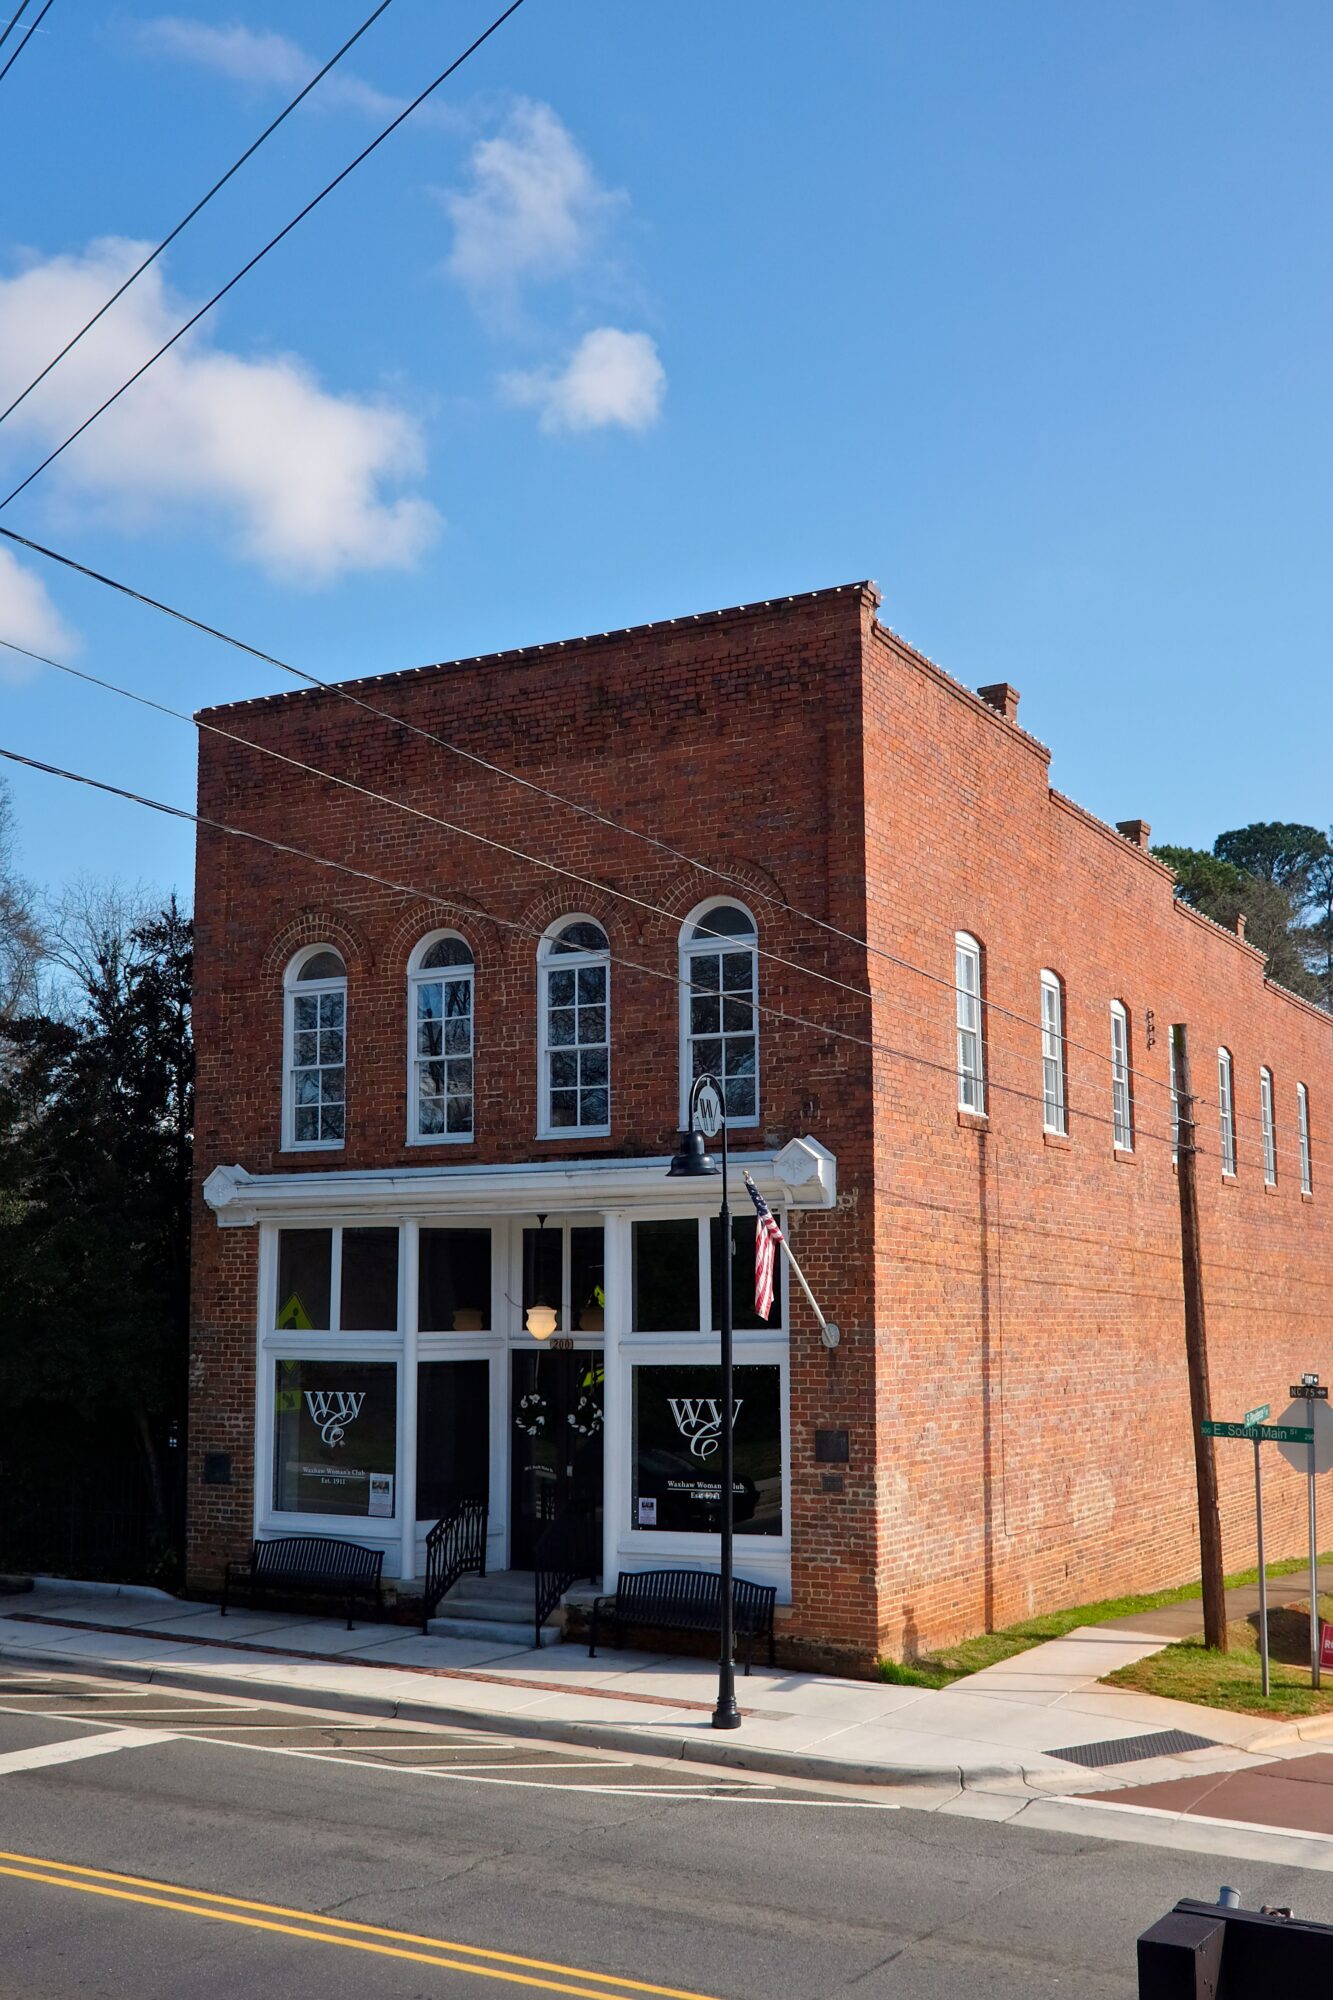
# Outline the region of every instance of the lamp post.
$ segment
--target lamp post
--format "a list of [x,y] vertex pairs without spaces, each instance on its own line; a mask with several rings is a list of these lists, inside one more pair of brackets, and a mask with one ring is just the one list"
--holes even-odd
[[695,1079],[690,1094],[687,1129],[669,1168],[669,1177],[703,1177],[717,1174],[719,1168],[706,1151],[705,1140],[721,1134],[721,1202],[720,1213],[722,1284],[720,1319],[721,1410],[720,1629],[719,1688],[711,1726],[721,1729],[739,1728],[741,1720],[734,1689],[733,1516],[734,1508],[732,1233],[728,1191],[728,1140],[723,1096],[716,1079],[707,1072]]

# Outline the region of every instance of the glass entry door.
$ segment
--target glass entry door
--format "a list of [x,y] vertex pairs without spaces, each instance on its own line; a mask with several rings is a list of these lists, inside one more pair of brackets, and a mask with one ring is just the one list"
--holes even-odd
[[544,1528],[573,1507],[600,1522],[603,1496],[603,1355],[592,1349],[556,1349],[535,1344],[512,1351],[512,1443],[511,1568],[532,1569],[536,1542]]

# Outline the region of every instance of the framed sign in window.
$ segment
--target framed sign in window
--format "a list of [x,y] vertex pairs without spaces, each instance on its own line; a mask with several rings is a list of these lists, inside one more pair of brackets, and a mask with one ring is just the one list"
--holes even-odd
[[[631,1528],[639,1531],[720,1533],[721,1495],[718,1468],[721,1439],[720,1369],[714,1365],[640,1364],[633,1368],[633,1412]],[[736,1535],[778,1537],[784,1534],[781,1385],[781,1368],[776,1364],[739,1364],[734,1371],[733,1422],[734,1464],[733,1506]]]
[[274,1429],[274,1511],[376,1518],[391,1518],[396,1512],[395,1487],[397,1411],[397,1370],[394,1364],[280,1359],[275,1364]]

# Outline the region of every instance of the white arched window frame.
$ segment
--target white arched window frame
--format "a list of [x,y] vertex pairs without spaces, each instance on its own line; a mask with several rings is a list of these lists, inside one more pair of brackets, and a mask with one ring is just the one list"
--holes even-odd
[[1059,1135],[1067,1134],[1063,1007],[1063,992],[1059,975],[1045,968],[1040,974],[1043,1078],[1043,1124],[1046,1131]]
[[1312,1195],[1312,1170],[1308,1091],[1305,1083],[1298,1083],[1296,1091],[1301,1181],[1301,1192],[1306,1195]]
[[1218,1048],[1218,1095],[1221,1160],[1221,1170],[1224,1176],[1234,1179],[1237,1170],[1233,1086],[1233,1067],[1231,1053],[1225,1048]]
[[981,947],[977,938],[959,931],[955,936],[956,1042],[959,1110],[985,1115],[985,1063],[982,1009],[982,982]]
[[408,977],[408,1144],[468,1143],[474,1136],[474,1015],[475,969],[472,950],[456,932],[438,931],[421,940],[410,957]]
[[1124,1002],[1111,1002],[1110,1013],[1112,1061],[1111,1065],[1113,1144],[1118,1151],[1132,1151],[1134,1143],[1130,1053],[1129,1017]]
[[1271,1071],[1266,1067],[1261,1067],[1260,1075],[1261,1118],[1264,1176],[1266,1186],[1275,1187],[1277,1183],[1277,1163],[1273,1080]]
[[330,944],[318,944],[306,948],[290,961],[284,980],[283,1145],[288,1150],[335,1149],[344,1145],[346,1124],[347,979],[343,956]]
[[538,952],[539,1082],[538,1137],[607,1136],[610,1132],[610,952],[605,930],[595,919],[567,915],[551,926]]
[[697,907],[682,926],[680,945],[680,1124],[687,1125],[690,1089],[696,1076],[711,1072],[722,1085],[728,1123],[732,1127],[753,1127],[759,1123],[758,1058],[758,962],[757,927],[751,912],[731,898],[715,898]]

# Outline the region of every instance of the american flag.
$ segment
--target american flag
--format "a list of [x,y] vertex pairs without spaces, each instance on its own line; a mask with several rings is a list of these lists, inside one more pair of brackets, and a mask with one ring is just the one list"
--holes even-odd
[[774,1297],[774,1263],[777,1246],[784,1241],[779,1226],[751,1178],[746,1173],[745,1184],[756,1211],[755,1260],[754,1273],[756,1314],[767,1322],[770,1315]]

